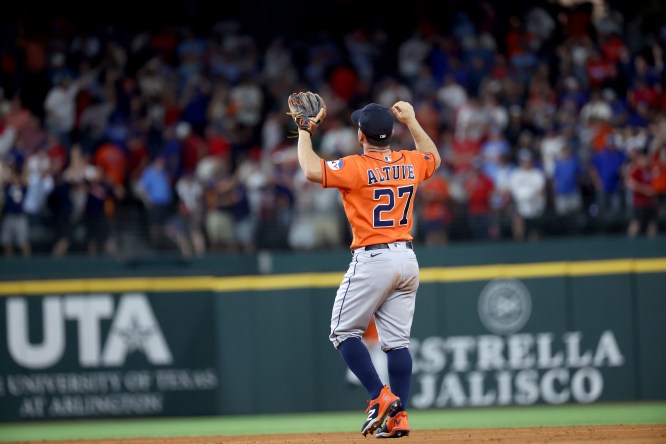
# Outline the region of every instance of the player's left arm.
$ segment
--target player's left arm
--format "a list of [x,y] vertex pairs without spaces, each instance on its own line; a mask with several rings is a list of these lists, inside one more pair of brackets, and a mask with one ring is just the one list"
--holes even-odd
[[298,129],[298,158],[300,166],[306,177],[309,180],[316,183],[321,183],[323,178],[322,167],[322,160],[314,151],[311,138],[311,133],[302,129]]

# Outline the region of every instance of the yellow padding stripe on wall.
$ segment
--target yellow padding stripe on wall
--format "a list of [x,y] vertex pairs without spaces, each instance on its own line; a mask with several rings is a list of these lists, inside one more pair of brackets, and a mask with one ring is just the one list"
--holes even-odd
[[[0,282],[0,296],[78,293],[106,293],[138,291],[173,292],[196,291],[234,292],[310,288],[335,288],[340,284],[344,271],[336,272],[224,277],[201,276],[189,277],[137,277],[16,281],[8,281]],[[573,276],[598,276],[618,274],[666,272],[666,258],[652,258],[562,262],[552,262],[449,267],[430,267],[421,269],[421,283],[480,281],[499,278],[518,278],[525,279]]]

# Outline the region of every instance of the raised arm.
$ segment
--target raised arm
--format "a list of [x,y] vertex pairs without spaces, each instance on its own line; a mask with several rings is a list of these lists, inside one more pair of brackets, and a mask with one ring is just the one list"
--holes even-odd
[[327,109],[324,100],[316,93],[305,91],[307,92],[291,93],[288,99],[289,114],[294,121],[298,130],[298,142],[297,147],[299,164],[307,179],[313,182],[321,183],[323,175],[321,163],[321,158],[314,152],[312,144],[311,135],[323,121],[327,114]]
[[298,158],[300,166],[304,173],[307,179],[313,182],[321,183],[322,179],[322,174],[321,158],[314,152],[312,144],[311,135],[308,131],[299,128],[298,133]]
[[403,101],[399,101],[394,104],[391,109],[396,119],[407,127],[411,134],[414,140],[416,149],[420,152],[432,154],[435,159],[437,169],[441,163],[441,159],[436,145],[428,135],[417,120],[415,114],[413,107],[410,103]]

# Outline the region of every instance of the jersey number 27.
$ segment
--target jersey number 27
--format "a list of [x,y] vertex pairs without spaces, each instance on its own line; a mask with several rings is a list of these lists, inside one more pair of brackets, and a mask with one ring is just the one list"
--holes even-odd
[[382,219],[382,213],[392,212],[396,205],[396,189],[397,191],[397,198],[405,201],[402,216],[398,223],[400,225],[407,225],[410,207],[414,190],[414,185],[409,185],[396,188],[380,188],[374,189],[374,193],[373,197],[375,201],[383,200],[383,198],[388,198],[388,202],[376,205],[373,211],[373,227],[378,228],[395,227],[395,220],[392,218]]

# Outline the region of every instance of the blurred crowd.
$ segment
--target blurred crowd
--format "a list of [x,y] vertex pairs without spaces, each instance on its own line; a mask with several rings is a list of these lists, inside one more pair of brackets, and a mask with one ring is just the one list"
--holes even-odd
[[[177,249],[187,258],[213,251],[344,248],[351,240],[338,193],[308,182],[298,168],[293,122],[285,114],[288,94],[309,89],[320,93],[328,105],[328,117],[313,138],[316,151],[327,160],[360,152],[356,132],[349,118],[350,111],[371,101],[389,106],[399,99],[412,102],[422,125],[440,148],[444,164],[434,178],[422,184],[415,207],[414,235],[417,242],[431,245],[470,240],[528,240],[546,236],[610,233],[632,236],[657,234],[666,219],[666,101],[664,56],[666,25],[656,29],[644,26],[644,14],[628,17],[610,7],[600,11],[587,4],[567,8],[539,2],[513,15],[503,15],[487,2],[482,15],[456,11],[449,26],[439,26],[436,17],[415,23],[407,36],[396,41],[389,30],[375,24],[346,31],[340,36],[321,31],[302,40],[279,35],[261,42],[244,31],[241,23],[225,20],[200,33],[183,26],[166,26],[157,31],[76,28],[61,17],[39,32],[5,33],[0,48],[0,176],[1,240],[5,254],[49,253],[59,257],[73,251],[108,254],[128,254],[139,249]],[[393,149],[413,149],[413,143],[406,129],[396,123]],[[508,20],[498,33],[497,21]]]

